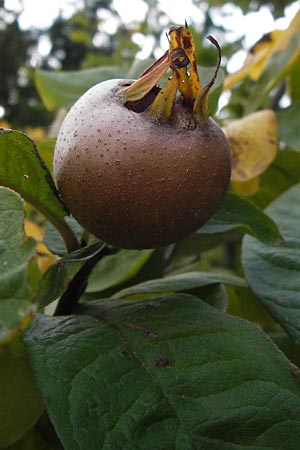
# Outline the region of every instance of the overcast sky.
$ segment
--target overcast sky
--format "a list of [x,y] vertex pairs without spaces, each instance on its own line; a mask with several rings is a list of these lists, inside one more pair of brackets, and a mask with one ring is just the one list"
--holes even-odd
[[[275,22],[268,8],[264,6],[260,8],[260,12],[243,15],[240,9],[229,3],[225,4],[221,17],[219,8],[211,8],[211,14],[216,25],[222,25],[228,30],[225,37],[227,41],[234,40],[245,35],[244,44],[245,48],[249,48],[264,34],[276,28],[285,29],[298,10],[299,4],[297,0],[285,9],[285,18],[280,18]],[[84,0],[23,0],[24,10],[20,17],[20,26],[25,29],[36,27],[42,30],[48,28],[60,12],[66,18],[70,17],[78,8],[83,7]],[[201,24],[204,18],[201,9],[193,4],[192,0],[159,0],[161,10],[165,12],[173,23],[179,24],[191,18]],[[124,23],[143,20],[148,8],[147,3],[142,0],[113,0],[113,7],[120,15]],[[238,69],[241,65],[245,56],[245,51],[241,50],[230,61],[227,70],[231,72]],[[117,30],[118,22],[113,17],[108,17],[105,25],[105,31],[113,33]],[[14,10],[22,5],[20,0],[5,0],[6,7]],[[147,58],[147,43],[144,36],[144,42],[135,42],[142,46],[142,50],[137,56],[141,58]],[[43,39],[39,49],[41,53],[48,54],[50,42]],[[168,42],[162,42],[163,51],[167,49]]]

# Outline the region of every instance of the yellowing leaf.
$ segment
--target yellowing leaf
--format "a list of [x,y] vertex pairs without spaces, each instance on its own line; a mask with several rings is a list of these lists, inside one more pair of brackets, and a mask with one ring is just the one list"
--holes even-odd
[[263,36],[251,49],[245,61],[244,66],[249,68],[249,77],[253,80],[257,80],[260,76],[267,61],[270,56],[274,51],[275,46],[278,41],[282,36],[284,32],[283,30],[274,30],[274,31]]
[[10,124],[5,120],[0,120],[0,128],[8,129],[10,128]]
[[232,186],[235,192],[239,194],[240,195],[247,197],[254,195],[259,189],[260,185],[260,179],[259,177],[255,177],[250,180],[244,181],[243,182],[237,181],[232,181]]
[[230,146],[232,162],[232,180],[241,182],[249,180],[259,175],[264,172],[274,159],[277,152],[277,133],[275,113],[271,110],[263,110],[251,114],[243,118],[231,122],[224,130]]
[[36,142],[40,142],[45,139],[45,131],[46,129],[42,127],[35,127],[37,128],[31,127],[27,127],[25,131],[26,134],[32,139]]
[[[224,90],[231,89],[233,86],[244,78],[248,76],[253,80],[257,80],[260,76],[271,56],[276,52],[284,52],[288,47],[292,39],[295,35],[300,33],[300,12],[298,12],[286,30],[275,30],[263,36],[251,49],[241,69],[234,73],[227,76],[224,83]],[[299,48],[298,48],[287,63],[287,68],[291,65],[299,55]]]
[[26,219],[24,221],[24,226],[25,232],[27,236],[32,237],[37,241],[37,263],[41,272],[44,273],[51,264],[56,260],[56,256],[51,253],[42,241],[44,237],[44,229],[33,222]]
[[25,219],[24,222],[24,229],[27,236],[32,237],[36,240],[41,242],[44,236],[44,231],[42,227],[31,221],[27,219]]

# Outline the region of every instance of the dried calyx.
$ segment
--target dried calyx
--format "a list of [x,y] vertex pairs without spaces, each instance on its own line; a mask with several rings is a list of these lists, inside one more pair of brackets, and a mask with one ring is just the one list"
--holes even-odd
[[[191,33],[186,23],[184,27],[174,26],[170,28],[168,36],[169,38],[169,49],[164,55],[142,74],[140,78],[128,86],[122,88],[121,93],[127,108],[136,112],[146,112],[152,119],[162,122],[171,122],[176,123],[178,114],[174,113],[174,104],[180,109],[180,115],[185,115],[189,122],[189,129],[194,128],[197,123],[204,124],[207,120],[209,116],[208,103],[208,96],[211,88],[215,82],[221,62],[221,51],[218,43],[212,36],[208,36],[208,40],[218,49],[218,60],[214,74],[210,82],[203,87],[201,86],[197,70],[194,40]],[[157,85],[168,69],[172,69],[172,76],[168,78],[164,86],[161,88]]]

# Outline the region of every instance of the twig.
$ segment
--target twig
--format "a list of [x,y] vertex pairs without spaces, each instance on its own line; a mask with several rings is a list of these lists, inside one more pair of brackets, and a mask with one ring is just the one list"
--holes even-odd
[[285,93],[286,87],[286,83],[284,79],[279,85],[272,99],[271,99],[269,107],[273,110],[275,111],[278,110],[280,101]]
[[97,263],[106,256],[116,253],[119,249],[111,248],[106,246],[100,251],[84,263],[84,264],[78,272],[71,281],[65,291],[62,295],[55,310],[54,315],[57,316],[67,315],[71,314],[85,290],[87,286],[89,276],[91,272]]

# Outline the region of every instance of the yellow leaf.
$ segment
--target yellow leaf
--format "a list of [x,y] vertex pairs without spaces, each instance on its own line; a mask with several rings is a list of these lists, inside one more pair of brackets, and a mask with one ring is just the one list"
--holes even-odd
[[24,223],[24,229],[27,236],[32,237],[37,241],[37,263],[41,273],[44,273],[51,264],[56,260],[56,256],[51,253],[42,241],[44,237],[44,229],[38,225],[31,221],[25,218]]
[[5,120],[0,120],[0,128],[8,129],[10,128],[10,124]]
[[42,274],[46,271],[51,264],[56,260],[56,256],[51,253],[46,246],[42,243],[38,243],[37,246],[37,263]]
[[234,190],[234,191],[243,196],[248,197],[253,195],[259,190],[260,186],[260,179],[259,177],[255,177],[250,180],[242,182],[236,181],[232,181],[232,186]]
[[263,110],[251,114],[243,118],[231,122],[224,130],[230,146],[232,163],[232,180],[241,182],[249,180],[261,174],[271,164],[275,157],[277,152],[277,130],[275,113],[271,110]]
[[245,61],[244,66],[249,67],[249,77],[253,80],[257,80],[262,72],[266,64],[268,59],[274,51],[275,45],[278,40],[283,34],[283,30],[274,30],[274,31],[263,36],[251,49]]
[[[275,30],[265,35],[251,48],[247,57],[241,69],[227,76],[224,83],[224,90],[230,89],[237,83],[248,76],[253,80],[257,80],[260,76],[271,56],[276,52],[281,51],[285,51],[289,45],[294,35],[300,33],[300,12],[298,12],[286,30]],[[297,49],[288,63],[287,66],[299,56],[299,49]]]
[[31,127],[27,127],[25,131],[26,134],[32,139],[36,142],[40,142],[45,139],[46,132],[46,129],[42,127],[35,127],[37,128]]
[[37,241],[42,241],[44,237],[44,229],[40,226],[33,222],[27,219],[25,219],[24,222],[24,229],[27,236],[32,237]]

